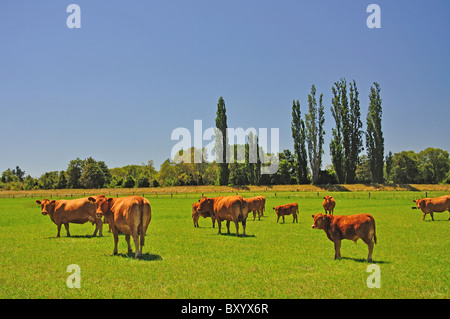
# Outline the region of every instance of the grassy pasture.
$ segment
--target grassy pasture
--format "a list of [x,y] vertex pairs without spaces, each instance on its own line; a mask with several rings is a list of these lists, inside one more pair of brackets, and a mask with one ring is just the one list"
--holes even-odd
[[[259,221],[247,220],[247,237],[236,237],[234,224],[230,227],[232,235],[218,235],[212,227],[211,219],[199,219],[200,228],[194,228],[191,216],[191,204],[199,198],[197,194],[187,194],[148,196],[152,207],[152,219],[147,234],[143,260],[133,260],[134,255],[128,255],[124,235],[119,238],[119,255],[112,256],[113,238],[104,225],[104,237],[91,237],[95,226],[70,224],[71,237],[67,237],[63,226],[60,238],[56,238],[56,227],[47,216],[42,216],[34,198],[0,198],[0,231],[2,238],[0,249],[0,298],[295,298],[449,298],[449,275],[450,249],[448,212],[436,214],[434,223],[428,215],[423,223],[421,211],[411,209],[413,199],[419,197],[416,192],[374,192],[369,196],[368,192],[327,192],[336,198],[335,214],[371,213],[375,218],[378,241],[372,257],[381,270],[381,288],[367,288],[367,246],[362,242],[342,241],[342,260],[334,260],[334,247],[322,230],[313,230],[311,214],[322,212],[321,204],[324,193],[308,192],[277,192],[265,192],[267,199],[265,216]],[[300,212],[298,224],[292,224],[292,216],[287,216],[285,224],[277,224],[272,206],[298,201]],[[81,270],[81,289],[70,289],[66,287],[67,267],[71,264],[78,264]],[[430,197],[439,196],[446,193],[436,191],[428,193]],[[246,192],[244,198],[255,194]]]

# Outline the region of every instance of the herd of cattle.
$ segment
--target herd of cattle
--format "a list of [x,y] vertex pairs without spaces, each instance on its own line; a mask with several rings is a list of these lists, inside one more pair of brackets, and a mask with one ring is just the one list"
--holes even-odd
[[[135,258],[141,257],[147,229],[151,219],[151,207],[148,200],[140,196],[133,196],[118,198],[108,198],[103,195],[99,195],[71,200],[35,200],[41,207],[41,214],[50,216],[51,220],[57,225],[57,237],[60,237],[61,226],[64,225],[69,237],[69,223],[82,224],[89,222],[96,226],[93,236],[102,235],[102,228],[104,221],[108,223],[113,234],[114,240],[114,249],[113,254],[117,254],[118,235],[123,232],[128,245],[128,251],[132,252],[129,237],[133,237],[135,248]],[[372,260],[373,247],[377,240],[375,229],[375,221],[372,215],[368,214],[344,215],[334,215],[335,201],[332,196],[325,196],[323,203],[324,214],[320,213],[313,215],[313,229],[323,229],[330,240],[334,242],[335,252],[335,259],[341,258],[340,249],[342,238],[356,241],[361,238],[369,247],[368,261]],[[236,229],[236,235],[239,236],[239,222],[243,229],[243,236],[246,236],[246,221],[250,213],[253,213],[253,220],[264,215],[266,198],[262,196],[244,198],[239,195],[232,196],[222,196],[211,198],[203,197],[192,205],[192,216],[194,227],[198,227],[198,217],[211,217],[214,229],[216,220],[221,235],[221,222],[226,221],[228,234],[230,223],[234,222]],[[439,197],[413,200],[423,213],[423,221],[428,213],[434,221],[433,212],[439,212],[450,211],[450,195]],[[297,202],[273,207],[277,217],[277,224],[281,216],[285,223],[285,215],[293,215],[293,222],[298,222],[297,216],[299,211]]]

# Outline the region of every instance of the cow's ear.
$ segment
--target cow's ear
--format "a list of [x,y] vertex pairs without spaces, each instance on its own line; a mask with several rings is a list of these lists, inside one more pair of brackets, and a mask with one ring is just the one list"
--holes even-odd
[[40,205],[41,205],[41,201],[40,200],[36,200],[35,202]]
[[416,199],[414,199],[413,202],[416,202]]
[[326,197],[323,197],[323,199],[326,199]]
[[114,199],[112,198],[108,198],[107,201],[110,202]]
[[55,200],[53,200],[49,203],[53,204],[57,201]]
[[315,215],[311,215],[313,219],[315,216]]

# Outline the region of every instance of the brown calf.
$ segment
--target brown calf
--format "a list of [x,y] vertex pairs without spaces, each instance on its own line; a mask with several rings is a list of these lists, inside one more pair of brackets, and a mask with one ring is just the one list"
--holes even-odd
[[298,224],[298,219],[297,215],[299,211],[298,210],[298,204],[296,203],[289,203],[291,204],[280,205],[272,208],[274,209],[277,215],[277,224],[281,216],[283,219],[284,224],[285,222],[285,215],[293,215],[293,223],[297,222]]
[[368,214],[360,214],[344,216],[338,215],[324,215],[320,213],[312,216],[314,220],[312,227],[314,229],[323,229],[330,240],[334,242],[335,252],[335,259],[341,258],[340,250],[342,238],[352,240],[355,242],[360,238],[368,245],[368,262],[372,261],[372,254],[374,243],[377,244],[377,239],[375,229],[375,221],[372,215]]
[[196,202],[192,204],[192,218],[194,223],[194,227],[199,227],[198,220],[201,215],[204,218],[211,217],[212,221],[213,228],[215,228],[215,217],[212,215],[210,211],[206,211],[200,212],[198,210],[199,204],[200,206],[199,202]]
[[[442,212],[449,211],[450,213],[450,194],[445,196],[434,198],[428,198],[413,200],[413,202],[415,202],[417,207],[421,209],[423,213],[423,221],[425,218],[426,214],[430,214],[431,217],[434,222],[434,218],[433,213],[436,212]],[[450,217],[449,215],[449,219],[450,221]]]
[[60,237],[60,232],[62,224],[64,224],[68,237],[70,236],[69,227],[69,223],[82,224],[89,222],[96,226],[93,236],[97,236],[97,231],[99,231],[99,236],[102,236],[102,229],[103,223],[101,219],[96,218],[95,207],[87,198],[79,198],[81,199],[67,200],[52,200],[46,199],[40,200],[36,200],[37,204],[41,205],[41,211],[42,215],[49,215],[51,219],[57,226],[57,233],[56,237]]
[[335,202],[334,198],[332,196],[328,196],[328,195],[324,197],[323,207],[325,211],[325,215],[326,214],[329,212],[332,216],[333,214],[334,208],[336,203]]

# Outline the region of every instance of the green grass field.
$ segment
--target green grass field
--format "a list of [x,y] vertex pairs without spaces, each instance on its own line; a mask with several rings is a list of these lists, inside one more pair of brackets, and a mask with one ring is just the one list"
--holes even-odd
[[[185,194],[149,197],[152,208],[152,219],[147,234],[143,260],[133,260],[134,255],[128,255],[124,235],[119,238],[119,255],[112,256],[113,238],[104,225],[104,237],[91,237],[95,227],[89,223],[82,225],[70,224],[71,237],[67,237],[63,226],[60,238],[56,238],[56,227],[47,216],[42,216],[34,198],[0,199],[0,230],[2,241],[0,248],[0,298],[295,298],[449,298],[449,275],[450,249],[448,212],[435,215],[433,223],[429,215],[422,222],[422,212],[412,209],[412,199],[419,197],[417,192],[373,192],[369,200],[368,192],[331,192],[337,202],[335,214],[371,213],[375,218],[378,243],[374,249],[373,260],[381,268],[381,288],[367,288],[367,247],[360,239],[357,244],[347,240],[342,242],[342,260],[334,260],[334,247],[322,230],[313,230],[311,214],[322,212],[321,204],[325,193],[297,192],[267,193],[266,212],[261,221],[247,220],[247,237],[236,237],[234,224],[230,228],[233,235],[219,235],[212,227],[211,219],[199,219],[200,228],[194,228],[191,216],[191,204],[199,198],[194,194]],[[272,206],[298,201],[300,209],[299,224],[292,224],[292,216],[286,216],[286,224],[277,224]],[[66,269],[69,264],[78,264],[81,270],[81,289],[69,289],[65,283],[69,274]],[[444,195],[439,192],[429,192],[428,197]]]

